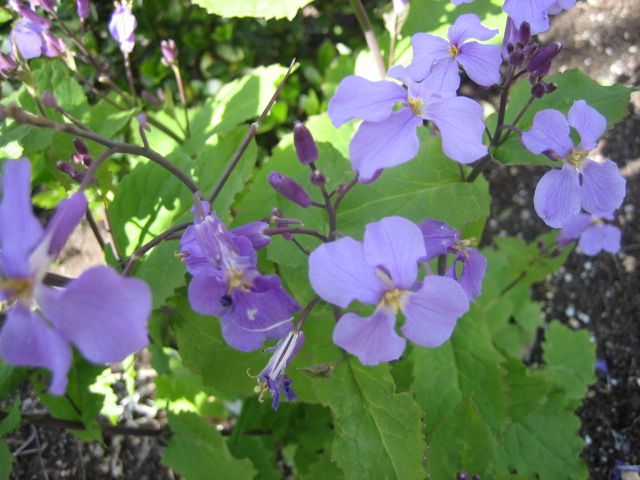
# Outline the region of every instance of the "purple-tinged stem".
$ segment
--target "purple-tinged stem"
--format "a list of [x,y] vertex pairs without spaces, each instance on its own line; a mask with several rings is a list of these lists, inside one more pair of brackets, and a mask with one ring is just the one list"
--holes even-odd
[[313,309],[319,302],[321,300],[319,296],[315,296],[305,307],[303,311],[302,311],[296,324],[293,328],[296,332],[300,331],[304,322],[310,313]]
[[315,230],[303,227],[274,227],[265,229],[263,233],[269,236],[291,234],[299,234],[313,236],[325,242],[331,241],[328,237],[319,232]]

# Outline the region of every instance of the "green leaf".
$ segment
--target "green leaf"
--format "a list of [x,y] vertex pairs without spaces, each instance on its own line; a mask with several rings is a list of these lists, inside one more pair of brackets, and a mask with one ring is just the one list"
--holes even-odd
[[149,255],[136,271],[136,276],[147,282],[151,290],[153,297],[152,307],[155,309],[165,304],[167,298],[173,295],[175,289],[185,284],[185,269],[183,264],[176,258],[175,254],[179,249],[179,241],[169,241],[161,244],[154,248]]
[[5,442],[0,439],[0,480],[9,480],[12,468],[12,463],[14,458]]
[[9,408],[9,412],[0,422],[0,437],[1,437],[16,430],[20,426],[21,416],[20,404],[21,402],[18,396],[13,402]]
[[61,108],[77,118],[81,118],[87,106],[87,99],[82,87],[70,74],[68,67],[60,59],[54,59],[45,61],[37,62],[37,66],[33,70],[33,77],[35,81],[37,93],[41,95],[46,91],[52,92]]
[[[567,114],[575,100],[584,100],[606,117],[609,130],[628,113],[627,107],[631,90],[623,85],[604,86],[599,84],[577,69],[572,69],[565,72],[548,77],[547,81],[554,82],[558,86],[555,91],[533,102],[531,106],[526,112],[516,127],[524,131],[531,129],[535,113],[543,109],[552,108]],[[517,135],[511,135],[508,139],[494,150],[494,157],[499,161],[509,164],[532,164],[555,165],[543,155],[534,155],[523,147]],[[531,86],[527,79],[522,79],[513,87],[505,118],[505,123],[510,124],[528,101]],[[488,120],[488,124],[495,123],[495,114]]]
[[0,398],[4,398],[10,395],[20,384],[24,380],[28,377],[30,372],[28,368],[14,366],[0,360]]
[[395,393],[395,387],[387,365],[366,368],[353,358],[349,358],[337,367],[329,381],[316,380],[314,387],[323,404],[330,407],[334,415],[335,437],[332,449],[333,459],[348,479],[373,479],[377,478],[410,480],[425,478],[423,459],[425,447],[422,432],[421,411],[409,393]]
[[226,443],[221,435],[214,426],[207,423],[205,419],[193,413],[183,413],[177,414],[169,413],[169,424],[173,434],[163,456],[163,462],[175,470],[187,480],[209,480],[213,474],[216,478],[241,479],[252,479],[255,473],[251,461],[235,459],[229,452]]
[[310,3],[313,0],[271,0],[267,1],[259,0],[245,0],[238,2],[231,2],[223,0],[193,0],[193,3],[206,9],[209,13],[219,15],[225,17],[250,17],[270,19],[273,18],[287,18],[290,20],[294,18],[299,9]]
[[543,345],[544,359],[547,365],[545,369],[547,375],[565,390],[569,398],[578,401],[583,398],[589,385],[595,382],[595,344],[591,339],[590,333],[586,330],[574,331],[557,321],[553,321],[545,334],[545,341]]

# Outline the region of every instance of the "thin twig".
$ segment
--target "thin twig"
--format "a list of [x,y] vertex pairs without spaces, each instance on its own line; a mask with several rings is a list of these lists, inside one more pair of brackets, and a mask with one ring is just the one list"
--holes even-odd
[[80,185],[80,190],[85,190],[96,178],[96,174],[97,170],[101,165],[104,161],[117,152],[117,149],[113,148],[109,148],[104,151],[95,159],[94,159],[89,168],[85,174]]
[[329,238],[321,233],[315,230],[307,228],[301,227],[276,227],[272,228],[268,228],[263,231],[264,234],[269,236],[289,234],[300,234],[312,236],[316,237],[324,242],[328,242]]
[[359,0],[349,0],[354,10],[354,13],[363,32],[366,42],[374,57],[380,78],[383,79],[386,75],[386,71],[383,58],[374,32],[367,13],[361,1]]
[[100,247],[101,251],[105,252],[104,251],[106,244],[105,240],[104,240],[97,224],[90,209],[88,207],[85,215],[88,224],[89,224],[90,228]]
[[304,322],[314,307],[318,304],[321,299],[319,296],[315,296],[305,307],[301,313],[299,317],[298,321],[294,327],[294,330],[299,332],[301,329]]
[[236,167],[251,141],[255,136],[259,128],[262,124],[276,101],[282,89],[290,76],[295,63],[295,57],[291,63],[283,79],[280,83],[260,116],[256,122],[252,123],[238,148],[233,155],[230,163],[217,184],[209,198],[209,202],[212,206],[233,171]]
[[0,114],[3,114],[19,123],[28,124],[43,128],[47,128],[87,139],[103,145],[117,152],[141,156],[145,157],[158,164],[167,170],[175,176],[188,188],[193,192],[198,191],[198,187],[192,179],[175,165],[164,157],[152,149],[109,139],[94,132],[82,130],[74,125],[53,121],[43,117],[34,115],[25,111],[13,104],[6,107],[0,106]]

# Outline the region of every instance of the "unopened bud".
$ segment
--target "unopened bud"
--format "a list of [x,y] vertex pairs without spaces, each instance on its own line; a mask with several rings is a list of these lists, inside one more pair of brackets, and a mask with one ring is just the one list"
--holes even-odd
[[91,165],[92,161],[91,155],[86,145],[82,140],[78,138],[74,138],[73,142],[76,152],[72,155],[72,159],[75,163],[85,165],[83,166],[88,167]]
[[77,6],[77,13],[81,21],[85,20],[89,17],[90,13],[90,9],[89,2],[88,0],[77,0],[76,4]]
[[531,95],[536,98],[538,99],[544,96],[545,92],[545,90],[544,85],[540,82],[538,82],[533,85],[531,89]]
[[313,170],[310,177],[310,181],[313,185],[320,186],[326,185],[327,181],[326,175],[322,172],[319,170]]
[[162,55],[161,63],[166,66],[171,66],[175,64],[177,60],[178,52],[177,46],[173,38],[168,40],[162,40],[160,44]]
[[517,49],[519,50],[515,50],[510,54],[509,59],[509,63],[513,66],[519,66],[523,63],[525,58],[524,55],[521,50]]
[[309,130],[300,122],[296,122],[294,126],[294,144],[297,156],[299,160],[302,164],[307,165],[317,160],[319,155],[316,144]]
[[308,193],[297,181],[278,172],[271,172],[268,177],[268,180],[271,186],[280,194],[302,207],[306,208],[310,206],[312,201]]
[[527,70],[533,75],[540,77],[547,75],[551,67],[551,63],[553,59],[561,50],[562,46],[559,42],[552,42],[552,43],[545,45],[536,52],[532,57],[527,66]]
[[550,93],[556,90],[557,86],[556,84],[552,83],[544,83],[545,92],[548,93]]
[[56,164],[57,169],[63,173],[67,175],[73,180],[79,183],[83,180],[84,174],[80,172],[71,164],[66,162],[58,161]]
[[527,22],[523,22],[520,26],[518,30],[518,41],[524,45],[527,45],[531,40],[531,28],[529,23]]
[[139,123],[141,129],[148,131],[152,131],[148,123],[148,118],[146,114],[147,113],[141,113],[136,117]]
[[59,106],[57,101],[53,93],[52,92],[47,90],[48,91],[43,92],[43,93],[41,97],[42,102],[45,107],[54,108],[58,108]]

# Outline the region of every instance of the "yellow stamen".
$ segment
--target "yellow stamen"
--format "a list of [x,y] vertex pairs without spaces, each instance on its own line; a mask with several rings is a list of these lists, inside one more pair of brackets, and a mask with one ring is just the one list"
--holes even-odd
[[386,292],[383,296],[380,303],[384,305],[392,307],[396,313],[401,309],[402,304],[402,300],[406,291],[398,289],[394,289]]
[[581,164],[583,159],[587,156],[589,152],[577,150],[574,150],[565,158],[569,163],[575,167],[579,167]]
[[416,116],[418,116],[422,115],[423,105],[423,100],[419,98],[412,97],[408,97],[408,104],[411,109],[412,109]]
[[449,53],[452,58],[455,58],[459,53],[459,48],[455,45],[451,45],[449,48]]
[[0,281],[0,290],[7,292],[11,295],[8,301],[10,303],[18,299],[28,299],[31,295],[33,291],[33,285],[31,281],[27,279],[9,279]]

